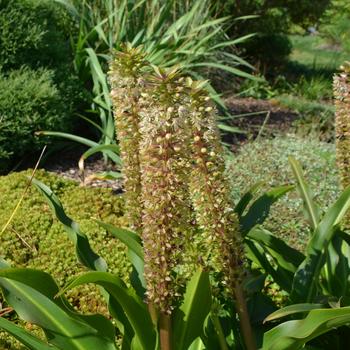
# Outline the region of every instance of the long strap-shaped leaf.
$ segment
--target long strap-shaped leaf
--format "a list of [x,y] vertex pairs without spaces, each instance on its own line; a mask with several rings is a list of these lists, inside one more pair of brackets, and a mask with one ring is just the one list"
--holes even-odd
[[[33,183],[43,195],[57,218],[63,225],[69,237],[73,242],[75,246],[78,258],[83,265],[89,269],[105,272],[107,269],[107,265],[104,259],[102,258],[93,251],[89,243],[87,236],[82,232],[81,232],[78,224],[65,214],[63,206],[57,197],[48,186],[33,178]],[[125,341],[129,342],[133,336],[133,333],[130,325],[124,314],[120,312],[121,308],[116,299],[112,297],[109,297],[104,291],[104,295],[107,300],[110,311],[113,317],[116,319],[118,327],[123,334]]]
[[262,246],[255,242],[250,239],[245,240],[245,245],[247,253],[247,258],[254,262],[264,270],[265,270],[266,274],[271,275],[274,281],[282,288],[289,293],[292,287],[292,282],[291,280],[293,276],[290,272],[280,267],[276,266],[275,261],[270,261],[265,251]]
[[35,337],[35,336],[24,329],[16,325],[12,322],[7,320],[4,318],[0,317],[0,329],[4,330],[10,334],[31,350],[58,350],[58,348],[48,344]]
[[316,203],[314,202],[312,193],[304,178],[301,167],[298,161],[292,157],[289,157],[289,161],[292,168],[292,170],[297,182],[297,189],[299,193],[303,200],[305,212],[310,223],[312,230],[315,230],[319,222],[320,218],[320,211]]
[[264,323],[270,321],[281,318],[298,313],[303,313],[311,311],[311,310],[325,308],[326,306],[322,304],[315,304],[301,303],[299,304],[295,304],[287,306],[272,313],[265,318]]
[[117,228],[112,225],[104,223],[100,221],[96,220],[98,224],[127,246],[128,250],[128,257],[133,266],[137,273],[132,273],[131,277],[131,281],[135,289],[135,290],[139,291],[139,296],[142,297],[144,296],[144,292],[146,288],[146,282],[144,276],[144,257],[141,240],[140,236],[133,232],[122,228]]
[[350,206],[350,187],[344,191],[336,202],[327,212],[324,217],[315,230],[311,239],[308,244],[306,251],[306,257],[302,264],[299,267],[294,277],[291,298],[296,301],[312,302],[313,297],[316,295],[317,286],[319,282],[320,271],[326,259],[326,251],[331,240],[334,234],[337,230],[337,227],[348,210]]
[[102,258],[93,251],[85,234],[81,232],[78,224],[65,214],[63,207],[61,203],[57,197],[48,186],[37,180],[33,179],[33,183],[39,191],[43,194],[58,220],[62,223],[70,238],[75,244],[76,252],[79,260],[83,265],[92,270],[103,271],[107,271],[107,265],[104,259]]
[[202,334],[204,322],[210,311],[211,307],[211,292],[209,278],[209,274],[200,270],[197,271],[188,284],[184,298],[183,304],[181,306],[176,312],[173,319],[173,325],[174,329],[173,336],[173,348],[177,350],[187,350],[193,341]]
[[138,339],[138,343],[142,345],[142,349],[147,350],[153,350],[155,346],[155,333],[151,319],[146,306],[139,297],[126,287],[122,280],[112,274],[103,272],[89,272],[78,277],[68,284],[61,293],[69,289],[71,289],[82,284],[93,283],[100,285],[120,304],[134,330],[135,334]]
[[294,273],[298,267],[303,261],[305,256],[297,250],[289,246],[282,240],[276,237],[267,230],[257,226],[251,230],[246,237],[247,238],[252,240],[265,248],[269,251],[270,255],[274,257],[279,265],[285,269],[289,271]]
[[241,198],[235,207],[234,211],[240,216],[242,216],[244,211],[250,202],[254,197],[254,196],[259,189],[260,189],[263,184],[263,182],[259,182],[255,184],[241,197]]
[[[77,317],[71,315],[46,296],[31,286],[23,282],[29,281],[31,284],[35,283],[35,276],[37,276],[35,270],[29,270],[9,268],[0,270],[0,286],[7,301],[15,310],[22,319],[28,322],[39,325],[44,331],[49,342],[63,350],[69,349],[74,350],[93,350],[97,349],[106,350],[116,350],[113,328],[107,319],[99,319],[98,322],[104,322],[104,325],[99,325],[96,327],[91,326],[91,322],[87,323]],[[40,288],[46,288],[42,284],[41,278],[36,282]],[[113,332],[106,332],[109,328]],[[47,293],[52,293],[49,289]],[[101,328],[105,331],[100,332]],[[23,272],[26,272],[26,276]]]
[[305,319],[289,321],[281,324],[269,331],[265,333],[262,350],[297,350],[303,348],[306,343],[322,334],[323,334],[336,328],[350,323],[350,307],[342,307],[344,308],[332,309],[318,309],[310,311],[310,312]]
[[294,186],[280,186],[273,189],[265,193],[256,200],[253,203],[246,214],[240,218],[240,222],[242,230],[244,235],[248,233],[254,226],[258,224],[262,224],[267,217],[270,211],[271,206],[279,199],[288,192],[294,188]]

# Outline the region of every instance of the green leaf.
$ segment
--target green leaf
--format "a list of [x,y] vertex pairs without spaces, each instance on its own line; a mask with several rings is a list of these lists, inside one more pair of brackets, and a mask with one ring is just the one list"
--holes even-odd
[[103,271],[107,271],[107,265],[104,259],[103,259],[93,251],[85,234],[81,232],[78,224],[66,215],[62,205],[58,198],[51,190],[51,189],[41,182],[33,178],[33,183],[37,189],[41,192],[47,201],[54,213],[57,218],[63,225],[69,237],[74,243],[76,249],[76,253],[79,260],[83,265],[92,270]]
[[235,133],[244,134],[247,132],[243,130],[238,128],[239,127],[234,127],[226,124],[220,123],[218,123],[218,126],[220,130],[226,131],[231,133]]
[[95,173],[86,177],[85,181],[87,182],[95,180],[115,180],[123,178],[123,176],[120,172],[112,171],[105,171],[103,172]]
[[267,317],[265,318],[264,323],[270,321],[281,318],[286,317],[286,316],[298,313],[304,313],[312,310],[317,309],[325,308],[325,305],[321,304],[316,304],[303,303],[299,304],[295,304],[288,306],[287,306],[272,313]]
[[293,283],[293,288],[291,296],[293,300],[311,302],[316,294],[319,283],[320,272],[322,267],[326,261],[326,255],[329,244],[337,230],[340,223],[350,206],[350,186],[341,195],[334,205],[330,208],[328,210],[314,232],[308,244],[306,251],[306,257],[302,264],[299,267],[295,275]]
[[187,350],[194,340],[202,334],[205,320],[210,311],[212,299],[208,272],[205,272],[198,270],[187,285],[186,291],[183,302],[180,308],[176,310],[173,320],[173,348],[179,350]]
[[298,350],[303,348],[306,343],[315,338],[338,327],[350,324],[350,307],[342,307],[344,308],[332,309],[318,309],[310,311],[306,318],[301,320],[295,320],[286,322],[279,325],[264,334],[264,337],[262,350]]
[[[92,148],[95,147],[101,146],[100,144],[89,139],[75,135],[67,133],[50,131],[40,131],[35,134],[38,135],[60,137],[68,139],[82,144]],[[111,160],[112,160],[117,164],[121,163],[120,162],[120,157],[114,151],[107,149],[103,150],[108,156]]]
[[36,135],[41,136],[52,136],[65,138],[71,140],[85,145],[89,147],[94,147],[99,145],[99,144],[89,139],[75,135],[67,133],[50,131],[40,131],[36,132]]
[[0,328],[10,334],[31,350],[55,350],[59,348],[48,344],[43,342],[43,341],[36,337],[32,334],[24,329],[14,324],[13,322],[9,321],[2,317],[0,317]]
[[271,206],[280,198],[288,192],[294,188],[294,186],[280,186],[282,187],[277,187],[265,193],[261,196],[252,204],[247,213],[247,214],[241,217],[240,222],[243,234],[247,234],[254,226],[258,224],[262,224],[269,214]]
[[256,227],[249,231],[246,237],[254,241],[262,246],[267,249],[270,255],[275,258],[277,264],[290,272],[294,273],[298,267],[304,260],[305,256],[297,250],[289,246],[282,240],[278,238],[273,235],[268,231],[260,227]]
[[106,145],[101,145],[90,147],[87,151],[83,153],[79,160],[78,164],[81,171],[84,171],[84,163],[87,158],[96,153],[102,152],[102,153],[108,150],[115,153],[115,157],[119,160],[117,164],[117,165],[121,165],[121,160],[119,156],[118,157],[119,150],[119,146],[115,144],[104,144]]
[[146,288],[146,282],[144,276],[144,257],[141,239],[137,234],[131,231],[122,228],[118,228],[112,225],[103,223],[103,222],[96,220],[97,223],[115,237],[117,238],[128,247],[128,257],[134,268],[137,272],[137,280],[134,272],[132,275],[131,281],[135,289],[138,292],[139,296],[143,296]]
[[98,224],[115,237],[117,238],[123,243],[139,257],[143,260],[144,255],[143,254],[141,239],[137,234],[129,230],[121,228],[116,227],[112,225],[104,223],[98,220],[95,220]]
[[[94,322],[85,322],[84,317],[73,313],[71,310],[60,307],[61,301],[55,302],[47,297],[58,287],[51,283],[50,276],[42,272],[28,269],[19,269],[9,268],[0,270],[0,286],[6,300],[23,320],[37,325],[43,328],[49,342],[62,349],[82,350],[95,349],[116,350],[114,339],[113,327],[108,320],[102,317],[103,321],[99,317],[98,321],[104,323],[101,325],[94,326]],[[41,293],[43,290],[45,294]],[[47,280],[44,279],[48,276]]]
[[226,65],[220,63],[208,62],[200,62],[202,63],[197,63],[189,64],[188,67],[205,67],[214,68],[226,71],[237,76],[250,79],[256,81],[262,81],[262,79],[255,76],[251,74],[245,72],[239,69]]
[[[57,218],[63,225],[68,234],[69,238],[74,242],[78,258],[82,263],[85,266],[89,269],[103,272],[107,270],[107,265],[104,259],[98,256],[91,248],[87,237],[80,230],[79,225],[66,215],[60,201],[48,187],[37,180],[33,179],[33,183],[45,197]],[[124,313],[120,313],[121,307],[115,299],[110,300],[109,295],[103,290],[103,295],[107,300],[111,313],[118,323],[116,324],[126,339],[132,335],[130,331],[131,327]]]
[[349,262],[350,252],[350,248],[346,242],[345,243],[340,234],[341,230],[337,230],[330,243],[328,249],[326,259],[326,264],[322,272],[323,276],[322,280],[326,282],[324,284],[327,289],[328,293],[339,298],[348,295],[349,289],[348,287],[349,283],[350,271]]
[[245,242],[247,253],[247,258],[254,262],[264,270],[266,274],[271,275],[272,278],[280,287],[289,292],[292,287],[292,282],[293,274],[277,265],[275,261],[269,258],[262,246],[248,239]]
[[242,216],[243,213],[246,208],[254,197],[254,196],[264,183],[264,182],[261,181],[253,185],[242,197],[238,203],[235,208],[235,212],[240,216]]
[[189,350],[205,350],[205,347],[200,337],[199,337],[195,339],[192,343],[188,349]]
[[303,200],[306,216],[313,230],[316,228],[320,220],[320,210],[316,203],[314,202],[312,193],[303,176],[302,170],[300,165],[298,161],[292,157],[289,157],[289,161],[291,165],[294,175],[297,181],[297,189],[299,193]]
[[61,292],[62,293],[79,285],[89,283],[94,283],[103,287],[118,303],[122,308],[132,327],[139,342],[144,350],[154,349],[156,336],[150,316],[146,306],[141,299],[130,290],[126,286],[121,279],[109,273],[103,272],[89,272],[76,278],[65,287]]

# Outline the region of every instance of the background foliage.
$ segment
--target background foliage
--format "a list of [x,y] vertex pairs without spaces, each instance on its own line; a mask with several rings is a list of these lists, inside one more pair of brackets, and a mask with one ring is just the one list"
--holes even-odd
[[236,17],[251,15],[255,15],[258,17],[248,22],[234,22],[228,31],[229,35],[244,35],[248,33],[257,33],[257,36],[243,45],[245,52],[263,65],[280,63],[287,58],[291,51],[291,44],[287,35],[292,26],[297,24],[306,28],[311,25],[314,25],[321,16],[329,4],[331,0],[323,0],[315,2],[311,0],[303,1],[293,1],[259,0],[225,1],[219,0],[217,6],[219,10],[226,14]]
[[[294,182],[294,178],[288,162],[288,157],[293,156],[301,162],[308,182],[315,192],[315,199],[321,203],[322,207],[327,208],[337,197],[339,193],[339,187],[337,170],[335,164],[335,149],[333,145],[315,140],[308,140],[293,135],[281,136],[271,140],[263,140],[245,144],[227,165],[227,173],[231,177],[232,191],[234,197],[237,201],[243,193],[256,183],[262,181],[265,189]],[[273,205],[270,214],[264,225],[271,232],[284,240],[293,247],[303,250],[308,239],[309,233],[302,211],[302,201],[295,191],[291,191]]]
[[43,129],[51,129],[71,131],[75,123],[73,115],[83,99],[82,85],[73,71],[71,63],[73,57],[69,41],[72,26],[70,18],[65,11],[51,1],[43,0],[30,0],[16,1],[0,0],[0,25],[1,29],[0,48],[0,78],[1,82],[0,123],[1,134],[0,139],[0,172],[8,169],[14,160],[18,160],[26,154],[37,151],[43,144],[34,138],[34,132]]
[[72,114],[74,110],[74,100],[78,100],[79,96],[74,94],[74,88],[76,82],[68,77],[65,83],[61,85],[55,84],[55,71],[42,68],[34,70],[25,67],[18,70],[12,70],[9,74],[0,73],[0,173],[8,169],[12,159],[17,159],[29,153],[40,149],[44,144],[44,140],[39,139],[34,136],[34,132],[41,129],[49,129],[54,128],[58,130],[68,130],[73,128],[73,123]]

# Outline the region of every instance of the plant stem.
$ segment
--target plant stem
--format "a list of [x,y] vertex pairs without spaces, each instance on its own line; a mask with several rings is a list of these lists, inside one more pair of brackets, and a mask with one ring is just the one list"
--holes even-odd
[[217,334],[221,350],[228,350],[228,348],[222,328],[220,321],[216,313],[214,312],[213,311],[210,317],[211,317],[213,324]]
[[159,325],[160,343],[161,350],[171,350],[171,316],[163,313],[160,313],[159,321]]
[[243,289],[240,283],[238,281],[235,285],[235,291],[236,307],[239,317],[241,329],[247,350],[257,350],[255,339],[251,326],[246,302],[244,295]]
[[153,303],[149,303],[148,306],[148,310],[151,317],[152,322],[155,327],[157,326],[158,320],[158,314],[154,304]]

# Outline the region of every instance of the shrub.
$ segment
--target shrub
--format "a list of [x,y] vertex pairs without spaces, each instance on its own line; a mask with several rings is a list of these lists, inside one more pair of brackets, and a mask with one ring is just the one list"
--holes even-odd
[[[228,162],[227,168],[232,180],[233,195],[236,200],[255,183],[261,181],[265,183],[265,189],[274,186],[295,182],[288,161],[288,157],[292,156],[298,159],[305,169],[305,175],[310,186],[314,191],[315,199],[321,203],[321,207],[326,207],[335,200],[339,192],[337,171],[335,165],[335,149],[333,145],[312,140],[306,140],[289,134],[289,137],[283,136],[275,139],[249,143],[242,147],[237,155]],[[302,249],[308,237],[307,226],[301,212],[302,208],[302,202],[296,191],[292,191],[274,205],[265,224],[266,228],[295,247]]]
[[34,139],[33,132],[42,129],[51,129],[59,131],[72,131],[73,121],[72,115],[83,101],[82,85],[73,73],[72,67],[73,55],[71,51],[69,39],[74,29],[69,15],[62,7],[49,0],[0,0],[0,26],[1,30],[0,47],[0,128],[1,132],[0,141],[0,172],[7,169],[14,157],[21,157],[29,151],[35,151],[43,144]]
[[42,69],[35,71],[26,68],[12,71],[8,76],[0,73],[0,172],[5,171],[9,164],[9,160],[13,157],[21,157],[30,152],[38,150],[43,144],[43,140],[34,137],[34,132],[40,130],[46,129],[61,130],[67,130],[71,129],[73,124],[72,115],[74,107],[74,101],[71,99],[70,94],[75,83],[70,84],[66,84],[68,91],[64,90],[64,86],[54,83],[55,72],[50,70]]
[[69,19],[63,10],[52,1],[42,0],[0,0],[0,25],[1,29],[0,48],[0,66],[4,71],[10,69],[18,69],[23,65],[27,65],[33,68],[40,66],[46,66],[55,67],[60,66],[62,62],[70,62],[71,56],[69,41],[69,35],[66,28],[69,27]]
[[[52,274],[61,286],[66,283],[68,278],[84,270],[76,261],[74,247],[63,228],[53,217],[43,197],[35,188],[31,187],[13,221],[10,226],[0,237],[1,256],[16,267],[25,267],[38,268]],[[91,217],[119,226],[123,226],[123,201],[121,197],[112,194],[111,190],[80,187],[73,181],[63,179],[53,174],[41,170],[36,173],[36,178],[46,183],[60,198],[68,214],[73,217],[81,225],[82,231],[87,234],[93,247],[97,252],[105,257],[112,272],[123,277],[127,277],[129,270],[124,248],[119,242],[110,236],[93,221]],[[0,191],[1,195],[0,212],[0,230],[4,226],[25,189],[30,171],[25,171],[0,177]],[[74,304],[91,311],[101,308],[102,304],[98,302],[95,296],[84,291],[84,297],[76,293],[70,295]]]

